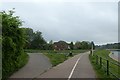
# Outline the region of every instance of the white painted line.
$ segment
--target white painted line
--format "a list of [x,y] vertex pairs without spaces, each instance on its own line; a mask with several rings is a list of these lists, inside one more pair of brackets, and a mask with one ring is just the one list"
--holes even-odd
[[70,74],[68,78],[68,80],[70,80],[70,78],[71,78],[74,71],[79,61],[83,55],[83,53],[77,60]]

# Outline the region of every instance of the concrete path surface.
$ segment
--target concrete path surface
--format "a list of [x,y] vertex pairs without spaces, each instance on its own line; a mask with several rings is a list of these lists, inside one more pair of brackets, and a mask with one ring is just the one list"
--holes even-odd
[[31,78],[31,79],[36,77],[37,76],[41,74],[46,70],[47,70],[52,67],[51,63],[50,63],[48,58],[42,54],[38,53],[29,53],[29,60],[27,64],[22,68],[11,76],[10,78]]
[[89,52],[85,52],[87,53],[83,53],[76,55],[73,57],[69,59],[55,67],[54,67],[41,75],[37,76],[35,80],[42,78],[69,78],[67,79],[76,78],[96,78],[96,76],[91,64],[89,60]]

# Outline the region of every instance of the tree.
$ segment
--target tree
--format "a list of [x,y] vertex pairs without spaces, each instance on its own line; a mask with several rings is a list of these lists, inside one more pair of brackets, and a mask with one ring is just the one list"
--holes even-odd
[[51,39],[49,43],[50,44],[51,44],[52,46],[53,42]]
[[48,45],[48,49],[50,50],[53,50],[53,41],[51,39]]
[[27,59],[27,54],[23,52],[25,51],[23,49],[25,42],[25,40],[23,32],[21,28],[18,27],[22,25],[22,21],[20,20],[18,16],[13,16],[14,12],[13,10],[10,10],[8,13],[4,11],[3,10],[0,14],[2,15],[2,78],[5,79],[12,73],[22,66],[24,65],[25,61],[24,61],[26,57]]
[[81,44],[81,49],[90,49],[90,43],[86,41],[83,41],[79,44]]
[[75,49],[90,49],[91,47],[91,46],[90,42],[86,41],[82,41],[82,42],[77,41],[75,44]]
[[74,49],[74,45],[72,41],[70,44],[70,49],[73,50]]
[[31,42],[31,48],[36,49],[46,49],[47,42],[46,42],[42,36],[42,33],[39,31],[38,31],[34,33],[34,36],[32,41]]
[[22,29],[24,32],[26,42],[25,40],[26,44],[25,45],[25,49],[30,49],[31,47],[31,43],[34,38],[34,34],[33,29],[29,28],[22,28]]
[[29,28],[22,28],[24,32],[25,36],[26,42],[25,48],[28,49],[44,49],[44,50],[49,48],[49,44],[47,44],[47,42],[45,40],[42,35],[42,32],[39,31],[33,32],[33,29]]
[[81,49],[81,44],[78,40],[76,43],[75,41],[75,45],[74,48],[77,49]]
[[92,46],[94,50],[95,49],[95,45],[93,41],[91,43],[91,48]]

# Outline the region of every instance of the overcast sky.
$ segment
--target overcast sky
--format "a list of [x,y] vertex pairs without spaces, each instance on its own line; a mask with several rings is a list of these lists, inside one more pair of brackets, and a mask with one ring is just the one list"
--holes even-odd
[[0,10],[8,10],[14,8],[15,8],[16,14],[17,15],[24,21],[26,22],[22,26],[31,28],[35,31],[39,30],[40,32],[41,30],[43,37],[44,35],[45,40],[49,41],[51,40],[55,41],[64,40],[69,42],[72,41],[94,41],[96,45],[97,44],[102,44],[109,43],[118,42],[118,4],[117,0],[104,0],[100,2],[100,1],[95,0],[91,1],[85,0],[81,2],[80,0],[68,0],[70,1],[64,0],[51,0],[53,1],[43,0],[40,1],[36,0],[30,0],[29,2],[24,0],[23,0],[20,2],[14,2],[16,1],[9,2],[6,0],[3,3],[2,1],[2,6]]

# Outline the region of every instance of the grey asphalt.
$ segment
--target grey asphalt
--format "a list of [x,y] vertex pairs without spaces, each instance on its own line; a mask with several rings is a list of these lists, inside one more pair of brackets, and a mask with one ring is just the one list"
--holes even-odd
[[96,75],[91,64],[89,60],[89,52],[88,52],[83,55],[78,63],[78,64],[75,69],[73,73],[72,78],[96,78]]
[[48,58],[42,54],[38,53],[28,53],[29,55],[29,60],[27,64],[22,68],[18,71],[13,74],[10,78],[31,78],[31,79],[36,77],[37,76],[41,74],[47,70],[52,67],[51,63],[50,63]]
[[[40,78],[70,78],[68,79],[75,78],[96,78],[96,75],[91,64],[89,60],[89,52],[85,52],[87,53],[82,53],[75,56],[69,59],[55,67],[54,67],[41,75],[37,76],[36,79],[36,80]],[[78,60],[77,66],[76,64],[76,68],[75,65]],[[71,78],[70,76],[71,74]]]

